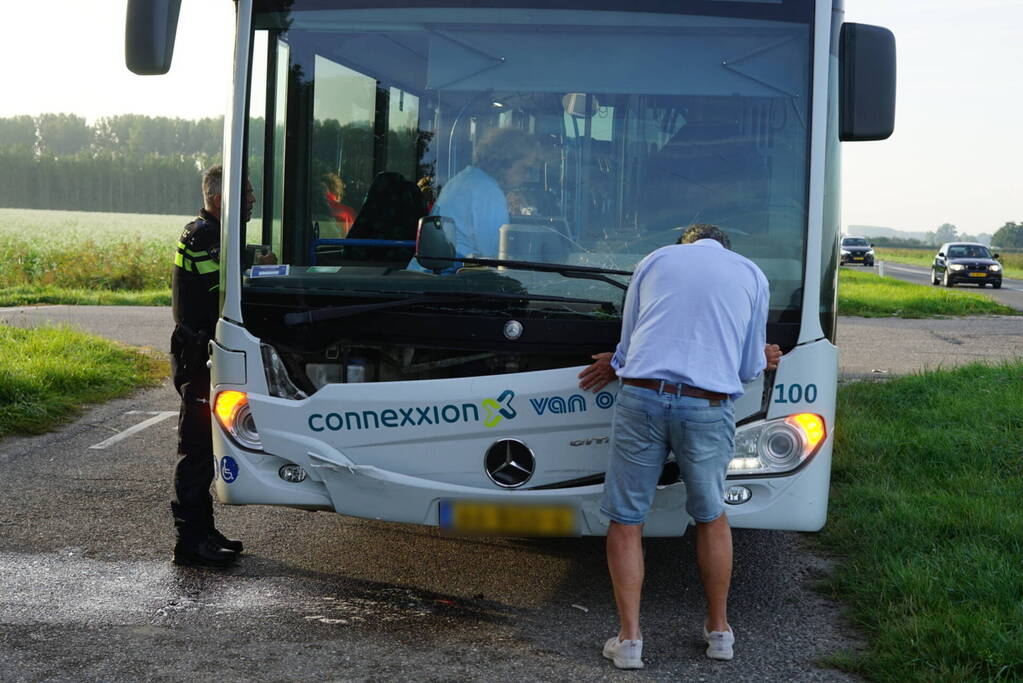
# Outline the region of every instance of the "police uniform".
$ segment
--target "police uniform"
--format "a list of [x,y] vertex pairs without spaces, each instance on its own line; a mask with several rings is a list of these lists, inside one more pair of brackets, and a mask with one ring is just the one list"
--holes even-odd
[[214,335],[219,313],[220,221],[203,208],[197,218],[186,226],[178,242],[172,278],[172,307],[175,327],[171,340],[173,384],[181,397],[177,452],[179,457],[174,476],[175,496],[171,506],[178,537],[175,553],[175,563],[223,566],[233,561],[241,543],[227,540],[215,530],[210,489],[214,475],[214,458],[211,433],[210,374],[207,366],[209,341]]

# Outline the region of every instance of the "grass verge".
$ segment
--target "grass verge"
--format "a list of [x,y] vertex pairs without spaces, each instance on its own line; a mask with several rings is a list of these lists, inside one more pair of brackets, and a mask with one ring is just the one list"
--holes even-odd
[[77,413],[82,404],[106,400],[126,394],[137,388],[157,384],[168,372],[168,361],[150,356],[136,350],[65,327],[48,327],[29,329],[0,326],[0,435],[42,433]]
[[69,288],[50,286],[39,286],[28,285],[8,288],[0,290],[0,307],[21,306],[38,304],[105,305],[167,306],[171,304],[171,291],[167,289],[140,291]]
[[998,303],[979,293],[920,285],[890,278],[882,278],[869,272],[850,271],[842,269],[839,276],[838,311],[840,315],[871,317],[923,318],[940,316],[997,315],[1020,315],[1019,311]]
[[[894,248],[875,248],[876,259],[882,261],[888,261],[930,268],[933,263],[937,247],[924,249]],[[1023,253],[1000,253],[999,260],[1003,267],[1003,276],[1011,278],[1023,278]]]
[[882,383],[856,383],[840,388],[829,522],[816,541],[842,559],[825,590],[851,606],[853,619],[869,636],[869,651],[836,659],[831,663],[877,681],[1023,681],[1023,506],[1023,401],[1023,361],[998,366],[970,365],[950,371],[927,372]]

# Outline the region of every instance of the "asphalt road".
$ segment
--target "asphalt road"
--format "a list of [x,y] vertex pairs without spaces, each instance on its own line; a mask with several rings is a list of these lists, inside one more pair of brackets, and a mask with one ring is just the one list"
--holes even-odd
[[[983,287],[968,285],[955,285],[954,289],[982,293],[1003,304],[1019,310],[1023,310],[1023,281],[1013,279],[1003,278],[1003,286],[997,290],[990,287]],[[918,284],[932,285],[930,268],[886,261],[883,265],[885,277],[890,277]],[[850,265],[841,267],[853,270],[861,269],[865,266]],[[875,265],[872,269],[876,274],[879,270],[879,265]]]
[[[246,542],[246,553],[235,568],[222,572],[176,568],[168,562],[173,537],[167,503],[174,458],[176,395],[167,384],[92,408],[64,428],[43,436],[0,440],[0,681],[164,680],[612,680],[624,675],[600,657],[600,646],[615,630],[615,614],[600,538],[537,541],[445,538],[431,529],[265,507],[216,507],[219,527]],[[694,557],[694,537],[645,541],[648,572],[643,604],[646,670],[628,675],[637,680],[853,680],[818,664],[825,655],[861,646],[837,607],[812,589],[827,574],[828,562],[811,552],[806,534],[736,530],[731,620],[737,635],[736,659],[728,663],[706,661],[700,649],[702,598]],[[1003,346],[1016,319],[984,318],[932,335],[928,328],[908,328],[932,354],[896,356],[885,347],[902,345],[891,323],[921,322],[842,320],[838,329],[845,376],[904,373],[946,356],[942,346],[987,348],[988,357],[1023,354],[1023,348]],[[167,309],[51,307],[0,310],[0,321],[25,326],[63,320],[129,343],[162,350],[169,333]],[[947,363],[975,359],[964,352]],[[981,341],[963,341],[976,332]]]

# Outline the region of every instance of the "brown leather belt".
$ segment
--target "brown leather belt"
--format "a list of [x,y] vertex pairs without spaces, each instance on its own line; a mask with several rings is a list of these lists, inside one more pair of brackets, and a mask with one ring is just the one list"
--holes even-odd
[[623,383],[677,396],[682,395],[707,399],[713,401],[722,401],[730,397],[726,394],[708,391],[697,387],[693,387],[685,384],[653,379],[637,378],[622,378]]

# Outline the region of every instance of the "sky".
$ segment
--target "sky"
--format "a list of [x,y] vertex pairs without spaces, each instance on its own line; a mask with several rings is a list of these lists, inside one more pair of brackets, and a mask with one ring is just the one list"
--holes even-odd
[[[1007,221],[1023,221],[1023,136],[1020,131],[1023,114],[1023,43],[1017,36],[1023,21],[1023,0],[845,0],[847,20],[884,26],[895,32],[898,55],[896,131],[888,141],[843,143],[843,225],[878,225],[908,231],[930,231],[947,222],[967,234],[992,233]],[[136,77],[124,67],[124,29],[126,0],[7,0],[3,12],[6,30],[0,49],[0,118],[21,114],[74,113],[92,122],[99,117],[127,113],[188,118],[220,116],[227,106],[232,61],[233,3],[229,0],[183,0],[173,65],[167,76]]]

